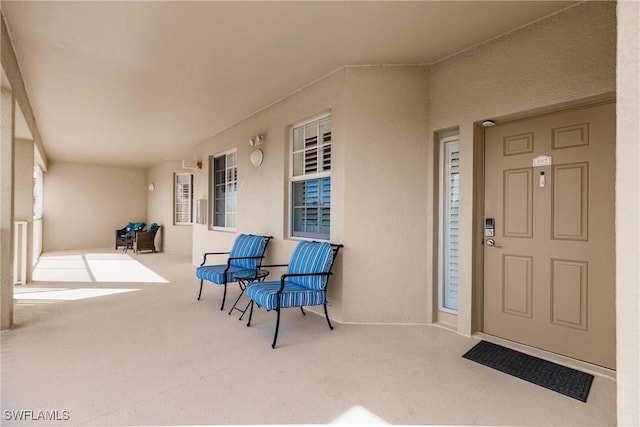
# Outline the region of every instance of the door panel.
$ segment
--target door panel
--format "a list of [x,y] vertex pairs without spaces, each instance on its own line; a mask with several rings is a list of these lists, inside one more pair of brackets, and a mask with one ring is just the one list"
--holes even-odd
[[552,323],[559,325],[576,328],[587,331],[587,325],[587,263],[565,260],[551,259],[551,289]]
[[503,187],[504,191],[504,235],[508,237],[532,238],[532,223],[533,219],[532,210],[532,172],[531,168],[524,169],[508,170],[504,171]]
[[533,261],[532,257],[508,255],[503,255],[503,312],[510,314],[530,318],[532,317],[532,267]]
[[588,196],[589,192],[588,175],[588,163],[579,163],[566,165],[557,165],[552,167],[553,185],[552,221],[553,233],[553,239],[560,240],[577,240],[588,241]]
[[[485,130],[485,214],[487,218],[495,218],[494,246],[484,245],[484,324],[486,333],[615,369],[615,283],[614,222],[615,134],[615,104],[611,103],[505,123]],[[551,163],[533,167],[534,159],[542,155],[551,156]]]

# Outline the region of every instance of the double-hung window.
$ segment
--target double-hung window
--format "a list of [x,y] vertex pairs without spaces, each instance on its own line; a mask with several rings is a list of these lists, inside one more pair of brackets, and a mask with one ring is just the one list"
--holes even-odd
[[325,240],[329,240],[330,236],[331,202],[331,157],[332,129],[331,115],[327,114],[293,127],[290,134],[291,146],[290,198],[291,202],[290,219],[291,217],[290,231],[291,237],[311,238]]
[[459,140],[457,133],[453,135],[448,135],[440,138],[441,165],[440,184],[441,206],[440,213],[440,275],[439,298],[439,310],[451,313],[457,313],[458,303],[458,258],[459,236],[459,191],[460,183],[459,179],[460,159]]
[[193,221],[193,174],[187,173],[176,173],[174,176],[174,225],[190,225]]
[[233,150],[216,156],[212,156],[210,160],[211,197],[213,201],[212,206],[212,228],[229,230],[231,231],[235,230],[236,224],[236,215],[238,184],[237,165],[237,150]]

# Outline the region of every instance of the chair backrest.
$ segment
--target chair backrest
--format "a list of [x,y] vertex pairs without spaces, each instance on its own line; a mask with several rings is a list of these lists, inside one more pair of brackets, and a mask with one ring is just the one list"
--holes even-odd
[[258,235],[239,234],[237,237],[230,253],[230,258],[243,257],[255,257],[257,258],[234,260],[230,260],[230,265],[236,267],[246,269],[255,269],[260,265],[262,260],[260,257],[264,256],[264,253],[267,245],[271,237],[267,237]]
[[[313,242],[303,241],[297,245],[291,257],[288,268],[288,274],[309,273],[326,273],[330,272],[334,260],[341,245],[332,245],[327,242]],[[328,280],[329,276],[294,276],[286,279],[291,283],[303,286],[309,289],[316,290],[324,289]]]
[[141,231],[142,231],[146,223],[142,222],[133,223],[135,222],[129,222],[125,227],[125,231],[127,235],[132,235],[136,233],[134,232]]

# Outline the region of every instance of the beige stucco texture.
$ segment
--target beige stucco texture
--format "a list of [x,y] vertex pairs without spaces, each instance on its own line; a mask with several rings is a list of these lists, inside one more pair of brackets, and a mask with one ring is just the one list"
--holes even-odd
[[51,251],[69,249],[105,248],[114,246],[116,229],[123,227],[130,221],[146,221],[147,190],[144,170],[51,161],[49,165],[49,170],[44,179],[44,198],[47,208],[43,220],[43,251]]
[[[475,174],[474,165],[483,155],[477,148],[476,123],[486,118],[506,119],[613,97],[615,86],[616,4],[597,2],[574,7],[430,66],[355,66],[342,68],[197,145],[196,150],[205,165],[196,174],[194,198],[209,198],[209,157],[236,148],[238,153],[239,194],[238,199],[237,232],[274,235],[268,253],[269,261],[286,262],[297,241],[289,238],[289,130],[292,125],[329,110],[333,119],[331,241],[346,244],[337,264],[329,295],[332,301],[331,316],[344,322],[429,323],[437,319],[437,209],[437,149],[433,135],[442,129],[459,128],[461,152],[460,282],[457,330],[468,335],[474,329],[473,262],[477,249],[474,233]],[[229,249],[236,235],[196,224],[193,231],[193,264],[201,263],[202,252]],[[259,133],[266,136],[263,165],[255,169],[248,160],[252,149],[247,140]]]

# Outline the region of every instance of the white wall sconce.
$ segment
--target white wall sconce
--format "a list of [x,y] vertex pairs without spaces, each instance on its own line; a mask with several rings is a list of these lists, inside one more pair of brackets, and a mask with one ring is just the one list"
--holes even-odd
[[262,135],[258,135],[253,138],[251,138],[249,139],[249,143],[252,147],[256,147],[262,145],[264,142],[264,136]]
[[263,160],[263,154],[262,150],[258,149],[257,149],[252,152],[250,156],[250,160],[254,167],[258,167],[262,164]]
[[[258,167],[262,164],[263,160],[263,153],[261,149],[257,149],[252,152],[250,156],[250,160],[254,167]],[[250,146],[257,147],[265,143],[265,139],[263,135],[258,135],[253,138],[250,138],[249,141]]]
[[154,192],[155,190],[155,182],[154,184],[153,182],[149,184],[148,187],[149,192]]

